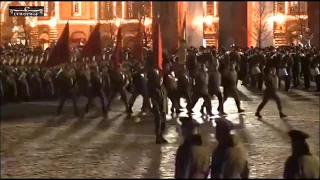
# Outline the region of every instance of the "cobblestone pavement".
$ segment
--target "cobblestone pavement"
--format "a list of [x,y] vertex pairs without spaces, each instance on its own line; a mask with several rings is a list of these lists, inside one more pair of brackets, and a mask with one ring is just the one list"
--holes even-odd
[[[9,105],[2,108],[3,116],[8,119],[1,122],[1,178],[28,178],[32,177],[43,178],[120,178],[172,178],[174,173],[174,163],[176,150],[182,139],[179,135],[179,123],[177,118],[168,116],[170,126],[167,133],[167,139],[171,142],[167,145],[156,145],[153,133],[153,121],[152,116],[137,117],[132,119],[126,119],[120,102],[116,101],[113,105],[112,113],[107,121],[98,116],[89,117],[79,120],[68,114],[64,118],[58,119],[52,117],[56,110],[56,102],[48,102],[25,103],[18,105]],[[262,113],[264,120],[257,120],[254,116],[255,110],[261,100],[261,93],[252,92],[243,87],[239,87],[243,97],[242,105],[246,112],[242,115],[237,114],[233,99],[229,99],[225,105],[228,114],[227,119],[235,123],[236,131],[248,149],[251,178],[281,178],[285,159],[290,153],[290,146],[286,131],[291,128],[302,129],[311,135],[309,141],[315,154],[319,154],[319,94],[297,90],[287,93],[279,93],[283,101],[284,110],[290,117],[284,121],[279,119],[277,110],[274,102],[269,102]],[[201,130],[207,135],[210,145],[214,145],[214,122],[195,114],[195,118],[201,125]],[[141,104],[141,98],[134,109],[138,111]],[[71,112],[72,107],[66,107],[64,111]],[[213,100],[214,110],[217,106],[217,100]],[[194,110],[197,112],[201,103],[199,102]],[[14,119],[12,114],[20,117]]]

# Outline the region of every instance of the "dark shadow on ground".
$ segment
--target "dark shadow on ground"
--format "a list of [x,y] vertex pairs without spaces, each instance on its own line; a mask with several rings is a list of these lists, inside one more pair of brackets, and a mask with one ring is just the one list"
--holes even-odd
[[[57,115],[57,106],[48,105],[34,104],[21,103],[19,104],[9,104],[1,108],[2,117],[1,121],[14,121],[23,119],[38,118],[44,117],[47,116],[52,116],[52,117]],[[64,106],[63,110],[63,114],[66,114],[73,113],[73,107]]]
[[148,178],[153,179],[160,179],[160,166],[162,155],[161,149],[161,145],[157,145],[153,147],[152,148],[151,154],[150,156],[152,157],[148,171],[144,174],[143,174],[141,178],[144,179]]
[[277,127],[276,127],[267,121],[262,118],[258,118],[258,122],[259,121],[268,126],[272,129],[284,140],[289,142],[290,140],[287,134],[287,132]]

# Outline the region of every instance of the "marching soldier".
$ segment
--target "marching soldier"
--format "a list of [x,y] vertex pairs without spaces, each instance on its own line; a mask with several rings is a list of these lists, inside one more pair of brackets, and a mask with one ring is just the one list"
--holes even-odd
[[111,107],[111,104],[113,100],[117,95],[118,94],[120,94],[122,100],[126,108],[126,111],[129,116],[131,115],[130,109],[129,108],[127,94],[128,94],[126,89],[128,85],[129,82],[127,76],[123,71],[121,66],[119,67],[114,67],[109,69],[109,73],[111,86],[110,94],[109,94],[107,99],[108,99],[107,109],[108,113]]
[[301,66],[301,62],[303,57],[304,59],[304,54],[303,54],[300,49],[299,51],[297,48],[297,52],[293,54],[293,65],[292,70],[293,84],[295,88],[299,87],[300,86],[300,82]]
[[179,70],[177,74],[177,78],[178,80],[177,85],[177,89],[179,97],[178,99],[179,105],[180,103],[180,98],[185,98],[187,102],[187,106],[190,105],[191,101],[192,87],[192,81],[191,77],[190,77],[188,72],[186,66],[182,66]]
[[93,102],[94,97],[98,97],[101,103],[103,115],[106,116],[107,112],[106,111],[105,103],[104,98],[105,100],[105,95],[103,89],[103,80],[100,74],[99,70],[97,66],[93,66],[91,70],[90,81],[90,87],[89,92],[88,101],[85,107],[85,112],[86,114],[89,110],[89,109]]
[[143,98],[143,102],[142,109],[141,107],[142,112],[146,112],[147,109],[151,110],[151,107],[148,95],[147,84],[147,77],[146,73],[143,68],[142,65],[137,63],[135,68],[132,73],[132,81],[133,87],[132,94],[129,100],[129,109],[131,113],[132,111],[132,107],[138,95],[141,95]]
[[288,157],[284,165],[284,171],[283,178],[286,179],[319,179],[319,162],[318,158],[311,154],[309,146],[306,141],[306,139],[310,137],[309,135],[301,131],[297,130],[292,130],[288,132],[288,134],[291,139],[291,147],[292,153],[290,157]]
[[164,134],[166,127],[166,115],[168,112],[168,107],[167,96],[166,91],[163,85],[163,80],[160,74],[159,70],[154,69],[150,69],[148,72],[148,88],[152,104],[152,111],[155,117],[155,126],[156,142],[157,144],[168,143],[166,139],[164,138]]
[[222,81],[223,91],[223,102],[224,102],[230,97],[232,97],[235,101],[238,111],[238,113],[241,113],[245,111],[242,109],[241,108],[241,104],[238,92],[237,83],[237,78],[238,80],[237,73],[235,67],[236,66],[235,62],[229,64],[229,68],[225,71],[224,77]]
[[306,55],[303,59],[302,64],[302,71],[304,82],[304,86],[305,88],[303,89],[308,90],[309,90],[310,86],[310,82],[311,74],[310,70],[311,66],[311,61],[312,55],[307,50]]
[[59,81],[60,95],[61,100],[58,106],[58,115],[60,115],[63,107],[66,100],[70,98],[72,101],[74,108],[74,112],[75,116],[78,116],[79,114],[77,103],[76,90],[76,83],[74,77],[75,77],[74,70],[67,67],[66,67],[63,69],[61,68],[57,75],[58,81]]
[[192,113],[192,110],[197,102],[198,102],[199,98],[203,98],[204,100],[205,105],[207,114],[210,116],[212,116],[212,110],[211,99],[208,90],[209,78],[205,64],[201,64],[201,68],[198,71],[195,76],[195,83],[193,88],[193,92],[191,100],[191,104],[187,107],[189,113]]
[[266,89],[264,91],[263,95],[263,99],[260,105],[259,105],[255,114],[258,118],[262,118],[260,112],[270,99],[272,99],[276,102],[280,117],[282,118],[287,117],[283,112],[282,109],[282,107],[280,99],[277,93],[278,79],[277,75],[276,77],[276,72],[275,68],[270,67],[266,67],[264,71],[264,77]]
[[280,80],[282,80],[283,79],[285,83],[285,91],[289,91],[291,87],[291,68],[293,60],[291,55],[289,51],[287,50],[283,56],[281,60],[281,62],[279,72],[280,79],[279,82],[279,89],[281,85]]
[[[219,63],[215,64],[213,64],[208,68],[210,68],[209,73],[209,77],[208,90],[209,94],[211,97],[215,95],[216,96],[217,96],[219,103],[218,109],[217,109],[220,114],[225,114],[223,104],[223,98],[222,93],[220,88],[221,82],[221,75],[219,71],[218,70],[218,65]],[[203,112],[204,105],[203,103],[201,110]]]

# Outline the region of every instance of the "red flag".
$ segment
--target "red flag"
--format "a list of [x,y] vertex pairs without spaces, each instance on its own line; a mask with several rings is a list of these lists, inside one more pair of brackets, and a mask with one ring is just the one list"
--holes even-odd
[[159,18],[158,18],[156,23],[155,30],[153,37],[153,57],[155,58],[156,66],[159,70],[162,70],[162,63],[163,59],[162,55],[163,51],[162,44],[162,36],[161,31]]
[[141,65],[143,62],[143,35],[141,30],[141,26],[142,28],[143,26],[141,22],[141,20],[143,19],[139,18],[139,24],[137,32],[138,31],[136,38],[137,38],[136,41],[133,51],[134,55],[133,53],[134,56]]
[[91,34],[90,35],[87,42],[86,43],[83,48],[83,56],[86,57],[91,57],[99,55],[101,55],[101,44],[100,27],[100,23],[98,23],[95,27]]
[[53,48],[49,57],[46,65],[50,67],[56,66],[61,64],[69,62],[70,58],[69,41],[69,23],[67,23],[63,30],[63,31],[56,44]]
[[114,59],[115,63],[114,61],[116,67],[119,67],[121,63],[122,51],[122,29],[120,24],[120,27],[118,29],[116,41],[116,45],[114,55]]

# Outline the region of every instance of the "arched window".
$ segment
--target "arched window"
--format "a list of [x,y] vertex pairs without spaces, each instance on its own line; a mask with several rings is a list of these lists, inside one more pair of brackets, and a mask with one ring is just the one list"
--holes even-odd
[[77,1],[73,1],[72,4],[72,11],[74,16],[81,16],[82,12],[82,2]]
[[290,3],[290,7],[291,13],[296,14],[302,14],[307,13],[307,2],[305,1],[291,1]]

